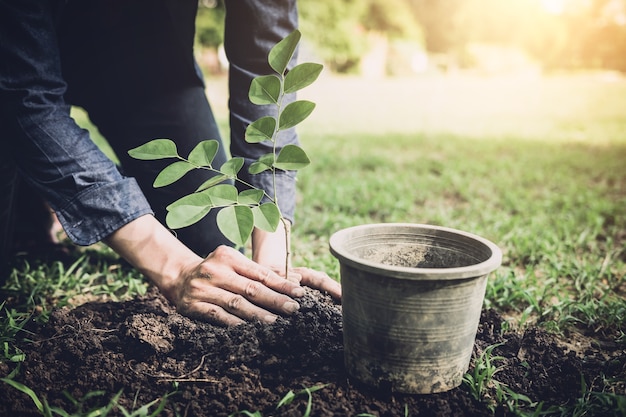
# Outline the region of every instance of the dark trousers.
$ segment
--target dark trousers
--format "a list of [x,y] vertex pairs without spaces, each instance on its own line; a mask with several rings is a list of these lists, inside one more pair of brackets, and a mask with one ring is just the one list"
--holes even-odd
[[[136,179],[159,220],[165,225],[166,206],[181,197],[192,192],[213,174],[197,170],[188,174],[174,185],[155,189],[152,184],[159,171],[173,161],[139,161],[128,157],[128,150],[156,138],[168,138],[175,141],[181,155],[187,155],[201,139],[220,139],[220,133],[204,91],[204,83],[193,58],[194,24],[197,0],[156,1],[150,0],[84,2],[75,0],[59,7],[57,32],[64,79],[67,83],[66,103],[83,107],[116,153],[123,173]],[[23,243],[47,239],[46,230],[50,226],[51,215],[43,199],[25,182],[20,179],[11,161],[6,159],[0,166],[2,173],[0,189],[6,198],[0,208],[0,231],[2,235],[2,255],[6,256],[11,253],[14,240]],[[221,244],[231,244],[217,229],[214,211],[194,226],[174,231],[180,240],[201,256],[205,256]],[[217,168],[227,159],[223,145],[214,162]]]
[[[175,141],[181,155],[186,155],[200,140],[221,138],[204,91],[204,85],[193,56],[194,24],[198,0],[2,0],[0,4],[5,15],[4,26],[7,40],[0,45],[0,51],[7,51],[18,63],[0,59],[0,91],[4,79],[10,80],[8,93],[1,98],[0,127],[5,113],[12,128],[21,130],[11,137],[4,131],[0,131],[0,143],[18,145],[12,158],[19,159],[21,172],[54,202],[57,212],[83,190],[85,179],[94,180],[85,171],[107,168],[96,150],[85,145],[84,134],[66,117],[65,103],[83,107],[115,151],[124,174],[135,178],[159,221],[165,223],[167,205],[193,191],[211,175],[205,171],[193,171],[171,186],[155,189],[152,184],[158,172],[171,161],[137,161],[127,155],[128,150],[156,138],[168,138]],[[267,108],[252,105],[246,96],[252,77],[272,71],[267,64],[267,53],[273,44],[297,27],[296,0],[234,0],[227,2],[225,45],[230,62],[230,96],[231,154],[245,158],[244,176],[250,163],[272,149],[268,144],[245,144],[244,131],[249,122],[267,114]],[[4,253],[18,230],[21,221],[15,220],[19,197],[36,198],[35,193],[25,190],[12,173],[1,178],[0,191],[7,197],[0,208],[0,225]],[[217,229],[214,211],[195,225],[175,231],[179,239],[202,257],[221,244],[230,244]],[[74,211],[71,216],[61,217],[66,229],[83,226],[70,237],[77,242],[92,242],[102,238],[101,234],[89,235],[102,221],[91,213]],[[292,221],[295,204],[295,173],[281,172],[276,181],[284,215]],[[116,198],[110,209],[123,215],[125,209],[138,211],[139,204],[124,204],[127,199],[114,191],[126,189],[122,181],[110,172],[102,172],[121,184],[107,195],[90,196],[90,203],[107,206],[110,195]],[[23,124],[15,125],[13,112],[32,113],[39,117],[35,130],[38,136],[33,141]],[[14,17],[19,13],[31,38],[24,40],[9,36]],[[271,176],[264,173],[244,178],[247,182],[271,192],[273,183]],[[280,134],[279,144],[298,143],[295,131],[290,129]],[[32,9],[44,9],[48,13],[45,27],[33,19]],[[23,85],[29,90],[31,109],[18,108],[24,103],[19,97]],[[48,153],[49,137],[42,134],[41,126],[48,128],[55,145],[53,154]],[[223,145],[213,164],[218,167],[227,159]],[[15,172],[10,158],[0,165],[2,171]],[[84,173],[72,178],[71,163]],[[33,38],[42,36],[44,30],[47,43],[37,42]],[[35,214],[20,212],[28,223]],[[25,205],[34,210],[42,205],[30,202]]]

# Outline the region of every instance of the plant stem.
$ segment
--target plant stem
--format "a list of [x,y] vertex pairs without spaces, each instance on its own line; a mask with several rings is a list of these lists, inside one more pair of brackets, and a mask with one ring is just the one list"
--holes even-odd
[[[280,214],[280,220],[283,224],[285,236],[285,279],[289,278],[290,244],[290,227],[289,223],[282,214],[278,201],[276,174],[276,167],[272,166],[271,168],[273,185],[273,201],[277,208]],[[272,143],[273,147],[272,152],[276,161],[278,136],[280,123],[280,118],[283,106],[285,75],[284,72],[279,74],[280,84],[280,92],[278,100],[276,104],[276,123],[272,137]]]
[[285,279],[289,279],[289,262],[291,253],[290,248],[290,224],[288,220],[283,217],[281,212],[280,220],[283,224],[284,228],[285,238],[285,254],[286,252],[285,261]]
[[[273,190],[274,188],[273,197],[263,190],[264,194],[275,204],[279,211],[280,215],[280,220],[283,224],[285,237],[285,279],[289,279],[289,261],[291,253],[290,248],[290,222],[283,216],[278,204],[278,200],[275,168],[272,167]],[[196,169],[204,169],[216,173],[221,174],[221,172],[211,166],[196,166]],[[236,176],[232,178],[232,179],[241,183],[251,188],[255,188],[254,186]],[[190,161],[182,157],[178,156],[179,159],[193,165]],[[274,147],[276,146],[274,141]],[[274,155],[276,152],[274,149]]]

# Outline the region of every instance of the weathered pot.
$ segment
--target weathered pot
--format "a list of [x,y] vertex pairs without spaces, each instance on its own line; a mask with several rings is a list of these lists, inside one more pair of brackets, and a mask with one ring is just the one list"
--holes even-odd
[[399,224],[391,223],[362,225],[338,231],[330,237],[330,251],[339,260],[341,278],[345,364],[350,377],[368,385],[396,392],[411,393],[431,393],[447,391],[460,385],[470,362],[485,292],[487,275],[501,265],[501,250],[493,243],[479,236],[449,228],[418,224]]

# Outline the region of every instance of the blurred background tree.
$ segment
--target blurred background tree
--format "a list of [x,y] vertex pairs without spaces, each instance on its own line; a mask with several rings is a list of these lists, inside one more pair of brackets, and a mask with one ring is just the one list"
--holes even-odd
[[364,12],[366,2],[359,0],[323,1],[317,2],[299,1],[300,25],[304,39],[313,44],[313,48],[318,56],[335,72],[353,72],[358,65],[362,56],[367,50],[366,40],[360,35],[358,24],[360,17]]
[[198,60],[202,68],[206,71],[213,73],[221,73],[224,69],[224,65],[223,58],[220,58],[220,53],[223,43],[225,7],[223,0],[199,0],[199,5],[196,20],[196,39],[198,54]]
[[[542,70],[567,70],[594,69],[626,71],[626,0],[318,0],[314,2],[303,0],[299,2],[301,28],[306,48],[334,72],[349,73],[369,71],[396,74],[429,70],[447,70],[471,68],[491,71],[532,63]],[[198,44],[216,61],[222,41],[224,8],[223,0],[200,0],[197,34]]]

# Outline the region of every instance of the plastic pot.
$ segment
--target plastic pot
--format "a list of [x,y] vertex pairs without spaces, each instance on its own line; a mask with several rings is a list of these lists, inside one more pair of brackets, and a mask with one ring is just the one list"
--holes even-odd
[[418,224],[390,223],[361,225],[336,232],[330,239],[330,251],[339,260],[342,290],[343,329],[345,364],[349,376],[364,384],[395,392],[424,394],[447,391],[460,385],[470,362],[485,292],[487,275],[501,265],[501,250],[493,243],[479,236],[449,228]]

